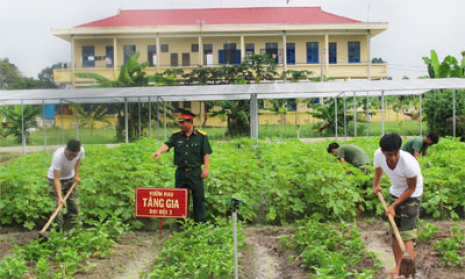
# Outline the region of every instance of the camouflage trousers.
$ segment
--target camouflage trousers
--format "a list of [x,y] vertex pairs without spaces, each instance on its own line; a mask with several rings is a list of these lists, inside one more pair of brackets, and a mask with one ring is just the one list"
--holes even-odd
[[[69,227],[73,227],[80,221],[79,210],[78,188],[76,186],[73,191],[67,199],[65,208],[60,211],[56,217],[55,220],[57,224],[57,229],[61,231]],[[54,180],[49,179],[49,190],[52,197],[53,203],[53,212],[58,206],[58,196],[54,184]],[[62,195],[63,199],[71,187],[73,183],[73,179],[68,179],[64,180],[61,180],[62,190]],[[66,209],[66,214],[62,213]]]
[[[396,216],[393,218],[398,228],[403,241],[415,240],[417,237],[417,230],[416,228],[419,217],[421,205],[422,196],[413,198],[411,197],[395,207]],[[390,205],[395,202],[399,198],[392,195],[390,195]],[[390,224],[388,227],[388,232],[392,235],[394,235],[394,232]]]

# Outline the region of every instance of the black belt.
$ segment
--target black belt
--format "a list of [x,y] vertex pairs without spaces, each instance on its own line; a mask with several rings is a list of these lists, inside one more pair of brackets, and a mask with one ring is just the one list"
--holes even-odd
[[190,172],[200,169],[200,167],[188,168],[184,168],[178,167],[178,171],[179,170],[183,172]]

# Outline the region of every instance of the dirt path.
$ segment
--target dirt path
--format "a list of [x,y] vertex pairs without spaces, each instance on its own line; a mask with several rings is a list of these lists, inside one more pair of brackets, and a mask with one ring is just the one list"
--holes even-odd
[[[375,231],[363,232],[361,237],[365,240],[366,250],[374,253],[380,261],[385,270],[388,270],[394,267],[395,263],[393,255],[392,248],[390,244],[390,237],[386,235],[386,231],[376,230]],[[428,278],[423,272],[419,266],[416,266],[417,272],[414,279],[426,279]]]
[[[118,241],[118,243],[114,248],[115,253],[105,258],[101,259],[95,258],[87,260],[97,266],[86,272],[78,272],[72,278],[79,279],[134,279],[141,278],[140,273],[149,269],[153,264],[156,256],[162,247],[164,242],[170,234],[168,231],[161,238],[157,231],[146,232],[132,231],[123,234]],[[10,251],[15,245],[22,246],[30,242],[37,237],[38,231],[31,231],[29,232],[17,232],[0,234],[0,262],[4,261],[4,258],[13,255]]]
[[245,242],[249,249],[244,254],[241,264],[244,274],[244,278],[251,279],[303,279],[308,277],[304,271],[300,267],[298,263],[290,262],[287,255],[280,249],[279,249],[280,237],[290,234],[290,231],[284,227],[249,227],[243,230],[246,236]]
[[15,245],[22,246],[30,242],[38,236],[38,232],[36,231],[29,231],[27,232],[18,232],[4,233],[0,234],[0,262],[4,261],[4,258],[7,257],[14,256],[12,255],[14,254],[9,251],[14,248]]
[[98,264],[88,273],[81,273],[74,276],[75,279],[136,279],[141,278],[139,273],[146,271],[153,265],[156,256],[169,234],[168,232],[160,238],[157,232],[142,232],[132,231],[124,234],[120,239],[115,247],[115,254],[105,259],[93,259],[91,263]]

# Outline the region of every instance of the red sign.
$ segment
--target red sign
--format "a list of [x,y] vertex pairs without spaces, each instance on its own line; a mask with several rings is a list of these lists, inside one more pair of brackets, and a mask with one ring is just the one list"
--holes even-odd
[[142,187],[136,188],[135,195],[135,211],[136,217],[145,217],[168,218],[180,218],[187,217],[188,207],[188,194],[187,189],[173,189],[159,188]]

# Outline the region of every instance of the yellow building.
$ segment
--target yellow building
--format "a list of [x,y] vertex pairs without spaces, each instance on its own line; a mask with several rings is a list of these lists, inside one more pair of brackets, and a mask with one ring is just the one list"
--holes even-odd
[[[76,86],[90,85],[94,81],[74,77],[75,73],[96,72],[112,80],[118,76],[120,65],[126,62],[127,57],[138,51],[142,54],[138,62],[148,61],[151,65],[145,70],[149,76],[167,69],[180,68],[187,71],[200,65],[215,67],[231,64],[238,64],[249,54],[268,54],[276,60],[278,73],[288,70],[311,70],[314,76],[325,76],[340,79],[379,79],[387,76],[387,64],[371,64],[370,52],[371,38],[388,29],[388,23],[363,22],[326,12],[317,7],[287,7],[271,8],[227,8],[205,9],[143,10],[121,10],[115,16],[84,24],[68,29],[54,29],[51,33],[71,43],[71,66],[67,69],[54,69],[54,82]],[[193,111],[200,110],[200,105],[192,102],[191,106]]]

